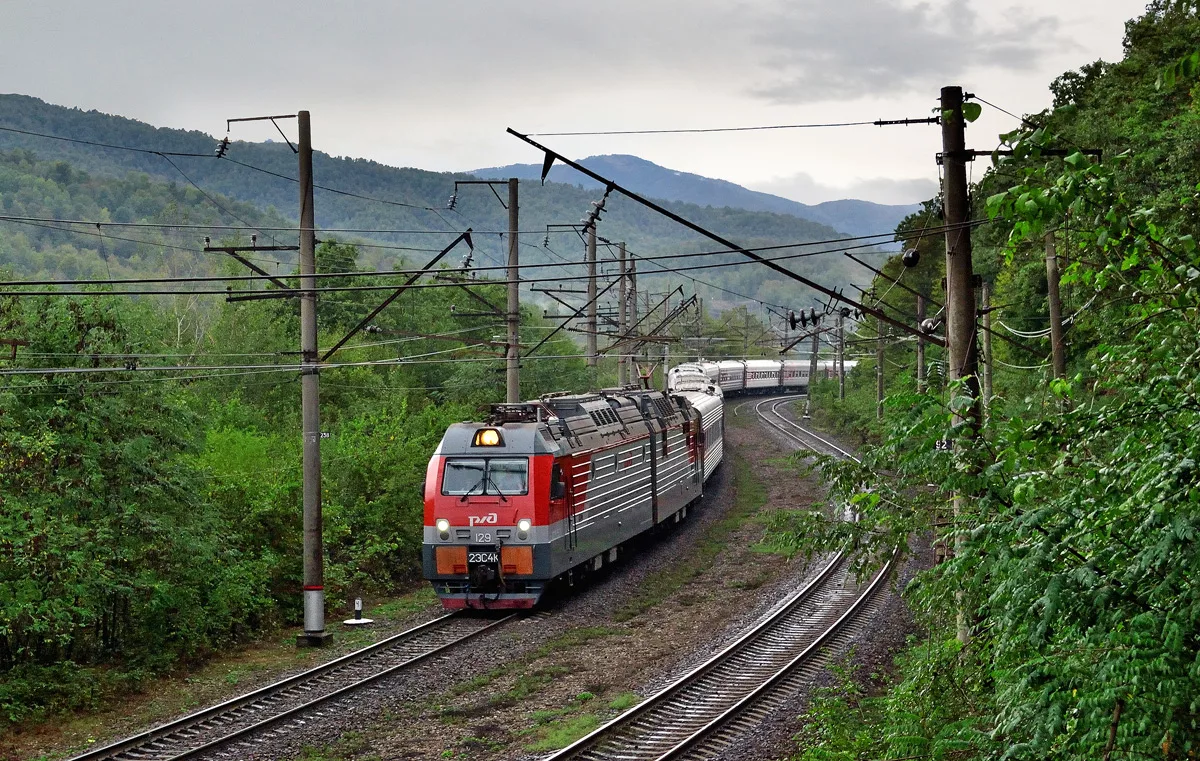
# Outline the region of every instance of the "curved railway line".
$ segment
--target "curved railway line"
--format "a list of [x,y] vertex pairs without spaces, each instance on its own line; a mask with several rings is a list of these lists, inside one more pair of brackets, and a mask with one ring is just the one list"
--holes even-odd
[[[652,697],[564,749],[547,757],[545,761],[585,760],[590,761],[665,761],[669,759],[714,759],[739,742],[740,738],[804,687],[812,685],[829,660],[831,652],[864,631],[883,601],[880,591],[893,563],[889,562],[866,584],[858,585],[850,578],[844,559],[839,553],[804,587],[767,618],[728,647]],[[801,396],[770,398],[753,404],[758,417],[805,449],[841,457],[854,457],[847,451],[784,416],[777,408]]]
[[256,737],[269,730],[284,732],[292,722],[302,723],[312,716],[322,716],[326,710],[337,710],[338,703],[380,679],[416,665],[459,644],[492,630],[515,618],[516,614],[497,619],[487,619],[456,613],[443,616],[311,669],[109,745],[91,750],[69,761],[162,761],[193,758],[224,751],[231,757],[239,756],[234,743],[254,747]]

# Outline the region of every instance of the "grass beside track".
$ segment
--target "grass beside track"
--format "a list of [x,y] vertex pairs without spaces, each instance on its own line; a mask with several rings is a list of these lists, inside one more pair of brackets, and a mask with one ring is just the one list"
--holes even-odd
[[711,567],[718,554],[726,548],[728,537],[753,518],[766,503],[768,494],[766,486],[756,477],[748,460],[741,456],[735,456],[726,464],[733,467],[734,489],[734,505],[726,516],[708,527],[692,552],[680,562],[646,576],[639,593],[614,615],[616,621],[627,621],[653,608],[676,593],[685,585],[698,577]]

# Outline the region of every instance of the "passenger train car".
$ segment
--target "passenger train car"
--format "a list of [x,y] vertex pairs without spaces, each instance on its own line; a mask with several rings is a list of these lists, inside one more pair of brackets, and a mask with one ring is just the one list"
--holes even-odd
[[[766,393],[788,390],[807,389],[809,381],[810,361],[789,359],[773,360],[727,360],[716,362],[702,360],[697,362],[684,364],[674,368],[668,373],[667,388],[671,390],[676,378],[683,374],[701,374],[720,387],[725,394],[741,392]],[[835,370],[833,361],[818,361],[818,377],[830,378],[834,376]],[[847,362],[847,367],[853,366],[853,362]]]
[[706,482],[722,461],[724,428],[721,388],[701,372],[677,372],[671,393],[627,388],[575,395],[549,395],[527,403],[496,405],[488,422],[452,424],[428,464],[424,492],[423,570],[446,608],[533,608],[552,580],[597,570],[616,559],[625,542],[658,525],[679,521],[702,495]]

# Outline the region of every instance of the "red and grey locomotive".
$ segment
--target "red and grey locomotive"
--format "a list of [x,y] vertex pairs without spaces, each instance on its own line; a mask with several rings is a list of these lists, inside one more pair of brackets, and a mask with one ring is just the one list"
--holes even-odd
[[535,606],[551,581],[583,570],[598,569],[616,558],[624,543],[659,524],[681,520],[723,458],[723,411],[721,389],[699,373],[690,375],[669,394],[648,390],[622,389],[575,395],[549,395],[527,403],[496,405],[488,422],[451,425],[427,467],[424,499],[423,571],[446,608],[525,608]]

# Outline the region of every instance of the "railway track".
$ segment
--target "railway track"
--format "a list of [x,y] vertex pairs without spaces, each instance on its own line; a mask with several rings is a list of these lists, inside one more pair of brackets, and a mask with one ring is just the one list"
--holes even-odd
[[860,588],[848,577],[846,564],[839,554],[824,567],[818,576],[761,624],[744,635],[720,653],[647,700],[563,750],[547,757],[544,761],[591,760],[653,761],[688,758],[713,758],[795,693],[799,686],[809,683],[828,663],[830,649],[848,640],[868,625],[890,565],[881,570],[871,582]]
[[[713,759],[737,743],[749,730],[815,680],[827,664],[832,652],[865,630],[884,599],[880,593],[892,565],[889,561],[868,583],[859,586],[848,574],[846,563],[840,554],[833,557],[817,576],[761,623],[721,652],[646,701],[545,760],[630,761],[664,761],[668,759]],[[757,414],[768,424],[807,449],[849,458],[853,455],[783,416],[776,408],[798,396],[767,399],[754,405]]]
[[774,397],[756,403],[754,407],[756,413],[763,422],[802,447],[815,453],[859,461],[854,455],[831,441],[802,426],[784,415],[778,408],[797,399],[806,398],[803,394],[781,397]]
[[117,742],[74,757],[69,761],[163,761],[194,758],[206,755],[240,757],[239,748],[256,746],[255,739],[268,730],[285,733],[291,724],[302,724],[308,719],[349,704],[354,694],[377,680],[413,666],[513,619],[515,614],[492,620],[457,613],[446,615],[309,670]]

